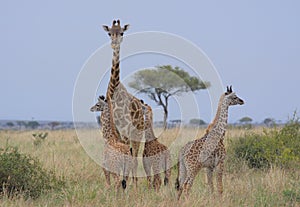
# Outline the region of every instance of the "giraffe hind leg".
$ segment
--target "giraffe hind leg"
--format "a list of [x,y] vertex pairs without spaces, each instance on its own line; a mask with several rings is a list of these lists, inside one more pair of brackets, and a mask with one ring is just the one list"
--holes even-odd
[[152,158],[146,157],[144,155],[143,160],[143,165],[147,178],[147,187],[150,188],[151,186],[151,164],[150,159]]
[[217,177],[216,175],[217,183],[218,193],[221,194],[223,193],[223,186],[222,179],[224,168],[224,164],[222,161],[217,167]]
[[162,181],[161,180],[160,174],[155,174],[154,177],[153,182],[153,186],[156,191],[159,191]]
[[214,189],[213,184],[213,178],[212,180],[213,174],[213,168],[207,168],[207,181],[210,188],[211,193],[213,193]]
[[171,162],[170,155],[168,151],[165,151],[164,160],[163,167],[164,175],[165,173],[164,184],[165,186],[168,185],[171,174]]
[[187,198],[188,194],[189,196],[189,192],[195,178],[195,177],[200,169],[196,166],[190,166],[186,167],[185,165],[185,177],[184,181],[180,180],[179,179],[180,183],[182,182],[182,184],[181,184],[180,184],[178,196],[178,201],[180,198],[180,196],[183,192]]
[[156,160],[153,164],[153,171],[154,175],[153,184],[154,189],[157,191],[159,190],[162,182],[161,180],[160,173],[160,165],[159,160]]

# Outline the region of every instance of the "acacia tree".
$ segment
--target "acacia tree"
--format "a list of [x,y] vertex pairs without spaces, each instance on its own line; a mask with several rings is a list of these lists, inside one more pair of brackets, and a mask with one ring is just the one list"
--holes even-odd
[[54,130],[55,127],[60,125],[61,124],[57,121],[53,121],[49,123],[49,125],[51,128],[51,130]]
[[246,117],[241,118],[239,121],[241,123],[243,123],[248,124],[252,122],[252,118],[246,116]]
[[206,123],[204,120],[195,118],[193,119],[191,119],[189,123],[192,125],[197,125],[195,126],[200,125],[205,125]]
[[133,79],[129,84],[130,87],[136,89],[139,93],[143,93],[145,94],[163,108],[164,112],[164,130],[167,126],[168,110],[168,106],[169,98],[176,95],[178,96],[190,91],[194,92],[199,90],[208,88],[211,84],[208,82],[204,82],[200,80],[194,76],[190,76],[189,73],[178,67],[174,67],[174,68],[170,65],[166,65],[162,66],[156,66],[155,69],[146,69],[136,72]]
[[267,126],[269,127],[275,124],[275,120],[272,118],[268,118],[264,119],[263,123]]

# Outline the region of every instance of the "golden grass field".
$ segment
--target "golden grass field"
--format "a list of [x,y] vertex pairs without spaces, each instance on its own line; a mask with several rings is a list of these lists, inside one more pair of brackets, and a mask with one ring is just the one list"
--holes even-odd
[[[152,190],[148,190],[145,178],[139,178],[139,186],[136,191],[130,183],[124,193],[116,194],[113,187],[107,189],[105,183],[105,179],[100,166],[92,159],[87,154],[81,145],[82,135],[87,135],[86,140],[91,132],[87,130],[82,130],[80,142],[75,131],[76,130],[58,130],[56,131],[49,131],[49,136],[39,148],[33,145],[32,135],[33,131],[0,131],[0,147],[11,146],[17,146],[22,153],[26,153],[38,158],[44,167],[50,170],[54,170],[57,176],[64,177],[66,183],[65,187],[58,192],[54,191],[44,195],[35,200],[24,200],[22,197],[10,199],[4,196],[0,200],[0,206],[94,206],[139,206],[143,207],[160,206],[228,206],[232,207],[239,206],[300,206],[300,201],[294,198],[291,198],[283,192],[293,189],[300,189],[300,171],[275,168],[265,171],[249,169],[246,165],[241,163],[234,166],[228,162],[225,163],[226,169],[223,179],[224,187],[224,192],[221,197],[216,193],[210,194],[206,181],[205,170],[201,170],[196,179],[189,197],[178,202],[176,198],[177,193],[174,187],[174,183],[177,175],[177,171],[173,169],[169,186],[163,186],[158,194]],[[160,141],[167,145],[171,146],[177,136],[177,144],[184,143],[204,133],[204,130],[197,131],[192,129],[183,129],[181,130],[171,129],[160,135]],[[229,129],[226,135],[226,145],[230,144],[228,140],[243,135],[245,130]],[[253,129],[258,134],[262,129]],[[176,159],[176,154],[172,153],[174,159]],[[159,134],[160,130],[156,130],[156,134]],[[98,146],[93,146],[96,151]],[[176,148],[176,144],[172,147]]]

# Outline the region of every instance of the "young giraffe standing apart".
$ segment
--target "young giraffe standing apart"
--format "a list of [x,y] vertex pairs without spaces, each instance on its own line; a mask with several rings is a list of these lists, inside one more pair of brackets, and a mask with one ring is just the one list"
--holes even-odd
[[121,133],[121,138],[125,139],[130,138],[130,143],[133,155],[136,159],[135,160],[135,183],[137,186],[137,159],[140,143],[143,136],[144,124],[144,116],[140,100],[135,97],[129,93],[127,91],[123,84],[120,81],[120,62],[119,58],[120,54],[120,45],[122,41],[124,32],[128,29],[129,25],[126,25],[122,28],[119,20],[116,21],[114,20],[111,28],[105,25],[103,27],[106,32],[107,32],[111,39],[111,46],[113,50],[113,55],[111,73],[110,80],[107,91],[106,96],[107,100],[111,100],[112,106],[113,119],[117,129]]
[[176,182],[176,187],[178,191],[178,201],[183,191],[187,194],[193,183],[195,177],[201,168],[207,168],[207,180],[212,192],[213,192],[213,184],[212,177],[213,171],[216,167],[217,175],[217,183],[218,191],[221,195],[223,191],[222,178],[224,167],[224,162],[226,153],[223,142],[226,130],[228,116],[228,112],[229,106],[236,105],[241,105],[245,102],[232,92],[232,88],[227,87],[227,91],[220,98],[217,112],[215,118],[209,129],[203,137],[187,143],[181,150],[179,156],[178,176]]
[[160,174],[162,168],[165,174],[164,184],[167,185],[170,178],[171,172],[171,158],[170,153],[167,147],[159,142],[157,138],[155,137],[153,129],[153,115],[152,110],[150,106],[144,103],[143,107],[145,115],[145,144],[143,154],[143,164],[147,177],[148,188],[152,187],[151,186],[151,167],[154,175],[153,183],[153,187],[158,191],[161,185],[161,181]]
[[[128,176],[130,172],[133,168],[133,158],[130,151],[130,147],[119,140],[119,136],[113,123],[112,116],[110,111],[111,105],[109,101],[105,100],[104,96],[100,96],[97,103],[92,107],[91,107],[90,111],[95,112],[102,112],[100,119],[102,127],[103,135],[105,140],[105,144],[103,154],[103,169],[106,179],[107,186],[110,186],[110,175],[111,173],[115,180],[115,187],[117,192],[121,184],[124,190],[126,187],[126,181],[128,180]],[[119,178],[120,172],[124,173],[123,174],[123,179],[121,182]]]

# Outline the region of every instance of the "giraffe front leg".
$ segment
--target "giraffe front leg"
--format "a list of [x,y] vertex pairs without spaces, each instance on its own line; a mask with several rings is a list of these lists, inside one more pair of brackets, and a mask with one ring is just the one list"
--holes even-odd
[[110,172],[104,168],[102,168],[106,179],[106,187],[109,188],[111,184],[110,179]]
[[140,143],[135,141],[131,141],[132,153],[134,163],[133,166],[134,175],[133,176],[133,181],[135,185],[135,188],[137,188],[137,184],[138,180],[137,176],[138,164],[138,160],[137,160],[139,149]]
[[213,179],[212,180],[213,176],[213,168],[209,167],[208,169],[207,167],[207,180],[211,193],[213,193],[214,192]]
[[149,158],[144,155],[143,158],[143,165],[147,178],[147,186],[149,190],[151,187],[151,164]]
[[221,195],[223,192],[223,186],[222,179],[224,168],[224,162],[220,162],[218,166],[217,167],[216,172],[217,170],[216,180],[217,178],[217,183],[218,193]]
[[167,169],[165,172],[164,184],[165,186],[169,185],[169,182],[171,174],[171,169]]

